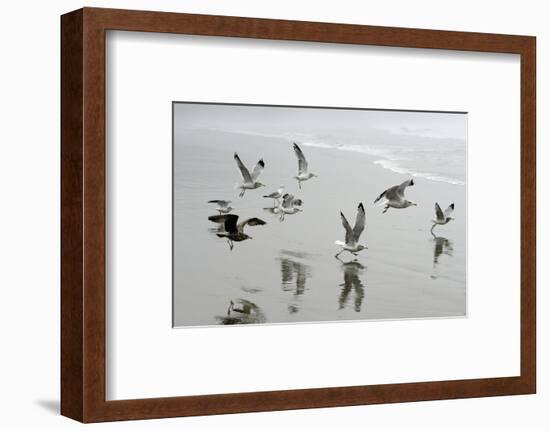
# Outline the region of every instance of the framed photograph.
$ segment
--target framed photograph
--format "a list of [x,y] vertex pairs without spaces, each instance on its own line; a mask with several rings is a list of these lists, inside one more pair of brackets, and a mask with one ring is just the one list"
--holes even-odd
[[62,129],[61,408],[63,415],[84,422],[93,422],[535,393],[536,383],[536,266],[535,37],[123,10],[84,8],[61,16]]

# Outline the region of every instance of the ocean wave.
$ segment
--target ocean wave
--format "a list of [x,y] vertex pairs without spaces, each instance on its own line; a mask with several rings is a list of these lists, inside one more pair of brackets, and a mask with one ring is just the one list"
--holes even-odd
[[404,174],[409,175],[413,177],[426,179],[439,182],[443,182],[455,185],[460,185],[462,186],[466,184],[465,182],[460,180],[436,174],[427,172],[416,172],[410,169],[405,168],[398,165],[394,162],[390,160],[377,160],[373,163],[384,168],[400,174]]
[[[402,148],[391,148],[391,145],[387,145],[383,148],[379,146],[350,143],[341,143],[345,138],[337,140],[336,136],[328,136],[321,138],[312,134],[302,133],[271,133],[239,130],[233,132],[249,135],[280,139],[298,142],[300,146],[327,149],[334,149],[342,151],[360,153],[368,155],[377,158],[373,163],[385,169],[391,170],[393,172],[418,178],[426,179],[432,181],[449,183],[450,184],[464,186],[466,182],[452,176],[434,172],[427,172],[417,165],[426,164],[426,157],[410,158],[411,154],[410,149],[407,153],[409,157],[404,158],[403,153],[407,152]],[[439,159],[448,157],[448,152],[443,153],[435,146],[432,148],[423,148],[439,157]]]

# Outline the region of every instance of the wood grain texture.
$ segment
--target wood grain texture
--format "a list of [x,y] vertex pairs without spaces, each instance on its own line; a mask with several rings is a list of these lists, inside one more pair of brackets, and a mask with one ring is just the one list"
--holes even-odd
[[[535,51],[535,41],[533,37],[275,20],[88,8],[62,16],[62,284],[61,288],[62,300],[62,414],[84,422],[91,422],[339,406],[535,393],[536,385],[536,337],[535,324],[536,256]],[[105,35],[106,30],[119,30],[319,42],[506,53],[521,55],[521,375],[498,378],[343,387],[114,401],[105,400]]]
[[83,314],[84,310],[82,277],[83,273],[82,257],[84,244],[82,239],[83,223],[82,211],[83,203],[82,175],[83,163],[82,158],[83,142],[82,127],[83,111],[82,107],[83,97],[83,13],[81,10],[62,16],[61,35],[61,176],[61,396],[61,414],[83,421],[84,361],[83,338]]

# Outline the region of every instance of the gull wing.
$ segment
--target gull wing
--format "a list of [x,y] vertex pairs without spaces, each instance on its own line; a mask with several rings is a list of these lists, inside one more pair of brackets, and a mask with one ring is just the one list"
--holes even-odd
[[229,233],[237,233],[237,221],[240,216],[233,214],[226,214],[224,215],[217,215],[209,216],[208,219],[209,220],[216,223],[223,223],[225,231]]
[[342,224],[346,232],[345,239],[345,243],[349,245],[353,245],[354,239],[353,231],[349,223],[346,218],[342,212],[340,212]]
[[397,187],[397,193],[401,196],[399,197],[404,198],[405,187],[412,186],[414,185],[414,181],[412,179],[404,182]]
[[365,228],[366,220],[366,216],[364,208],[362,203],[360,203],[358,207],[358,209],[354,228],[353,229],[353,237],[356,242],[358,241],[361,234]]
[[307,173],[308,168],[308,164],[306,159],[302,151],[299,146],[295,143],[293,143],[293,148],[298,159],[298,170],[299,174]]
[[238,230],[242,232],[242,231],[247,224],[251,226],[261,225],[265,225],[266,223],[264,220],[254,217],[243,221],[244,222],[239,223],[238,228]]
[[395,186],[382,192],[374,201],[375,204],[385,196],[388,191],[392,190]]
[[441,208],[437,202],[436,201],[435,206],[436,220],[440,221],[444,221],[445,219],[445,217]]
[[234,153],[234,158],[240,171],[242,176],[245,183],[250,183],[252,182],[252,178],[249,171],[248,170],[242,162],[237,153]]
[[215,203],[223,207],[225,207],[231,203],[231,201],[225,200],[211,200],[207,202],[210,203]]
[[251,176],[252,180],[256,181],[260,174],[262,173],[265,166],[263,159],[260,159],[257,163],[253,171]]
[[451,203],[447,208],[444,213],[445,219],[450,216],[450,214],[454,211],[454,207],[455,207],[454,203]]
[[285,208],[290,208],[292,205],[294,200],[294,196],[290,194],[286,193],[283,197],[283,201],[282,206]]
[[404,199],[405,189],[406,187],[414,185],[414,181],[412,179],[404,182],[402,184],[391,187],[379,196],[375,201],[375,203],[383,197],[389,200],[396,201],[400,201]]

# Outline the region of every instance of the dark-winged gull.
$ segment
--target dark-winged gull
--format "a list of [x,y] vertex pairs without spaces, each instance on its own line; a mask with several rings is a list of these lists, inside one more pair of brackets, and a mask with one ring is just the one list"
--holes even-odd
[[375,204],[383,198],[386,199],[385,203],[385,207],[382,213],[386,213],[390,207],[398,209],[406,208],[410,206],[416,206],[417,204],[409,200],[405,199],[405,195],[404,197],[406,187],[414,185],[414,181],[411,179],[406,181],[399,185],[392,186],[383,192],[376,198],[374,202]]
[[221,238],[227,238],[227,240],[231,251],[233,248],[233,242],[238,242],[253,238],[244,233],[244,228],[247,224],[251,226],[261,225],[265,225],[266,222],[256,217],[245,220],[240,223],[237,223],[239,216],[235,214],[226,214],[222,215],[216,215],[208,217],[209,220],[215,223],[223,223],[224,225],[225,232],[220,232],[216,235]]
[[283,197],[283,200],[279,208],[280,220],[283,221],[286,214],[291,215],[301,211],[303,211],[299,208],[303,203],[302,199],[298,199],[294,197],[294,195],[286,193]]
[[238,197],[243,197],[246,190],[252,190],[265,185],[257,180],[259,176],[262,172],[265,166],[263,159],[260,159],[257,163],[251,175],[248,170],[243,163],[236,152],[234,154],[234,158],[241,173],[243,180],[243,182],[237,186],[241,191]]
[[308,164],[306,159],[302,151],[298,145],[294,141],[293,148],[298,159],[298,171],[297,175],[293,177],[297,180],[300,188],[301,188],[301,182],[309,180],[311,178],[316,176],[316,174],[310,173],[308,170]]
[[278,203],[279,199],[283,197],[284,193],[285,186],[284,185],[280,185],[278,190],[267,195],[262,196],[265,198],[270,198],[274,200],[274,205]]
[[342,252],[347,251],[356,256],[359,251],[367,248],[367,247],[358,243],[360,236],[365,228],[366,220],[366,215],[362,202],[358,206],[355,226],[352,228],[343,213],[341,211],[340,213],[342,224],[346,232],[345,238],[345,242],[337,240],[335,243],[343,249],[335,255],[336,259]]
[[431,229],[431,233],[433,234],[433,230],[436,225],[444,225],[454,219],[450,215],[454,210],[455,206],[452,202],[443,213],[442,209],[436,201],[435,206],[435,219],[432,220],[433,224]]
[[210,203],[214,203],[218,205],[216,209],[220,214],[225,214],[230,212],[234,209],[230,206],[231,201],[227,200],[211,200],[207,202]]

